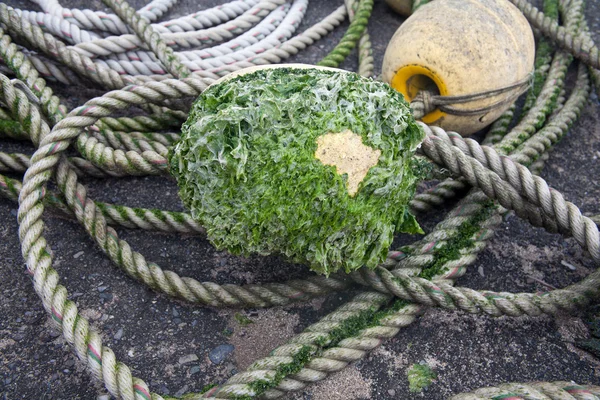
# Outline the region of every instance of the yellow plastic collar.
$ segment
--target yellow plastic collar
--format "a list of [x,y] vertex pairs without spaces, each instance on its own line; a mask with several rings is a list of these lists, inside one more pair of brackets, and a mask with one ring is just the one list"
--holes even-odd
[[[419,90],[424,89],[425,82],[418,77],[425,76],[431,79],[436,84],[441,96],[448,95],[447,87],[440,77],[432,70],[424,66],[416,64],[412,64],[400,68],[394,76],[391,82],[392,87],[404,95],[405,99],[409,102],[414,98]],[[447,115],[437,108],[423,117],[422,121],[428,124],[432,124]]]

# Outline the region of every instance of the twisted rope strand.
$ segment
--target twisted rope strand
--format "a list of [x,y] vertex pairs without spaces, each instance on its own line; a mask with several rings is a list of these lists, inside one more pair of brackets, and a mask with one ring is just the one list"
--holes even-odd
[[600,52],[597,46],[593,45],[581,35],[574,36],[563,27],[559,26],[557,22],[546,16],[542,12],[532,5],[526,0],[509,0],[521,10],[532,26],[540,31],[563,49],[567,51],[575,57],[593,68],[600,69]]

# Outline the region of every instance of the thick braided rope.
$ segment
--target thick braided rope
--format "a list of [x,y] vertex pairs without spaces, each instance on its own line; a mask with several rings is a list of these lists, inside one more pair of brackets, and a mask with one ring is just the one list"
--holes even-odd
[[[366,292],[358,295],[352,300],[307,328],[283,345],[273,350],[270,355],[253,363],[246,371],[234,375],[226,383],[207,392],[201,398],[231,399],[237,396],[247,396],[274,399],[295,391],[302,390],[306,385],[325,378],[330,374],[345,368],[350,363],[360,359],[387,339],[394,337],[400,329],[412,323],[421,312],[421,306],[396,303],[389,304],[389,297],[375,292]],[[309,355],[302,358],[302,363],[295,372],[278,379],[276,374],[294,362],[298,363],[297,355],[305,350]],[[356,328],[350,335],[343,328],[350,323]],[[260,382],[260,387],[252,384],[256,382]]]
[[13,32],[15,35],[23,38],[36,48],[42,51],[47,55],[57,59],[81,75],[89,78],[95,82],[110,89],[121,88],[127,85],[136,82],[130,78],[122,77],[116,72],[97,66],[92,60],[69,49],[65,44],[48,34],[44,34],[40,28],[19,17],[15,12],[11,10],[4,4],[0,2],[0,22],[6,25],[9,32]]
[[597,46],[593,45],[582,36],[580,35],[575,36],[570,33],[563,27],[559,26],[557,22],[546,16],[542,12],[532,5],[526,0],[509,0],[521,10],[532,26],[540,31],[563,49],[593,68],[600,69],[600,52]]
[[231,40],[220,45],[204,49],[178,52],[179,57],[193,65],[198,69],[202,68],[207,69],[243,60],[281,44],[292,36],[302,20],[308,5],[308,0],[295,0],[292,5],[285,4],[275,9],[254,27],[247,32]]
[[35,2],[40,6],[45,13],[56,15],[58,17],[66,19],[81,28],[89,30],[102,30],[111,32],[115,34],[124,34],[129,32],[128,27],[115,15],[107,14],[100,11],[94,11],[87,9],[84,10],[63,8],[56,0],[36,0]]
[[[55,15],[88,30],[95,30],[106,31],[115,34],[122,34],[129,33],[129,28],[123,23],[119,17],[113,14],[109,14],[99,11],[72,9],[64,8],[55,0],[36,0],[36,3],[41,7],[44,12]],[[139,10],[140,14],[151,22],[163,15],[171,6],[175,4],[176,0],[153,0],[144,7]]]
[[[280,45],[250,59],[215,68],[210,71],[197,70],[194,74],[199,74],[203,77],[208,77],[215,79],[228,73],[250,66],[258,64],[261,65],[280,62],[299,52],[320,39],[340,24],[343,20],[346,14],[346,9],[342,6],[337,9],[322,20],[305,31]],[[140,68],[147,73],[157,72],[158,73],[164,73],[162,67],[157,64],[151,64],[157,71],[148,71],[146,66],[140,63],[134,63],[124,60],[119,60],[115,61],[107,60],[103,61],[97,60],[98,65],[105,68],[109,66],[115,68],[122,73],[132,72],[133,73],[139,72]],[[169,76],[157,75],[152,75],[149,79],[153,80],[157,79],[162,80],[170,77]],[[54,69],[52,65],[48,65],[45,69],[54,74]],[[144,76],[136,76],[135,79],[143,81]],[[58,75],[57,79],[62,79]]]
[[138,12],[141,16],[150,22],[152,22],[160,18],[172,7],[177,3],[177,0],[152,0],[146,5],[139,9]]
[[[156,29],[160,32],[181,32],[202,29],[221,24],[237,17],[256,4],[259,0],[237,0],[219,6],[204,10],[182,17],[158,23]],[[46,13],[50,13],[66,20],[82,28],[103,31],[118,35],[130,33],[128,27],[114,14],[108,17],[105,13],[88,10],[68,9],[63,8],[55,1],[38,1]],[[177,1],[171,0],[155,0],[138,10],[141,16],[152,22],[159,18]]]
[[[0,56],[6,63],[16,76],[20,80],[25,83],[30,90],[37,96],[42,110],[52,124],[56,122],[66,115],[67,111],[66,107],[60,104],[60,99],[54,95],[52,89],[47,86],[45,80],[41,78],[33,65],[29,62],[27,58],[17,47],[12,41],[10,37],[4,30],[0,29]],[[27,136],[36,146],[39,142],[39,136],[31,137]],[[0,6],[0,14],[1,12],[1,4]]]
[[[292,37],[304,16],[308,3],[306,0],[296,0],[281,22],[272,32],[262,39],[253,43],[256,38],[254,29],[234,40],[212,48],[178,53],[182,58],[189,62],[188,67],[193,70],[204,69],[210,69],[242,61],[246,61],[251,58],[277,47]],[[255,28],[259,30],[263,23],[269,25],[273,22],[266,18]],[[271,13],[268,18],[275,18],[274,13]]]
[[188,68],[183,65],[179,59],[174,53],[172,49],[168,46],[147,20],[141,17],[126,1],[118,0],[103,0],[107,5],[112,8],[118,16],[128,24],[136,34],[152,51],[162,63],[170,74],[177,78],[184,78],[189,76],[191,72]]
[[[379,268],[377,272],[381,277],[386,288],[398,296],[425,304],[440,306],[452,309],[457,307],[469,312],[483,312],[493,315],[521,315],[525,313],[531,315],[537,315],[542,312],[553,313],[560,309],[573,309],[590,300],[591,296],[597,295],[600,273],[597,271],[581,282],[564,289],[547,293],[543,295],[525,294],[496,293],[489,291],[479,292],[464,288],[454,288],[443,282],[433,282],[420,278],[400,276]],[[588,242],[592,244],[592,249],[591,253],[595,254],[598,246],[598,229],[588,218],[572,214],[575,224],[583,225],[583,234]],[[424,147],[430,146],[425,142]],[[504,189],[509,189],[505,185]]]
[[509,383],[500,385],[496,387],[489,387],[481,388],[469,393],[462,393],[451,397],[449,400],[484,400],[507,399],[548,400],[600,400],[600,387],[591,385],[581,385],[571,382],[558,381],[554,382]]
[[[292,35],[302,19],[307,5],[307,0],[296,0],[291,10],[287,4],[274,10],[256,26],[237,38],[216,47],[175,53],[186,67],[193,71],[204,71],[245,60],[281,44],[281,40],[287,40]],[[140,59],[141,54],[153,54],[137,52],[133,55],[129,52],[120,54],[125,58],[97,60],[100,64],[106,65],[122,74],[137,75],[153,75],[166,73],[160,62],[152,60],[150,56],[145,60]],[[258,40],[259,36],[266,36],[263,40]],[[81,52],[80,48],[74,48]],[[84,52],[89,55],[93,53]]]
[[[251,66],[278,63],[298,53],[322,38],[342,23],[346,15],[346,7],[341,6],[328,15],[319,22],[298,35],[290,39],[278,46],[245,60],[215,68],[208,71],[202,70],[193,71],[195,75],[215,79],[232,72]],[[133,68],[132,72],[136,72],[139,65],[134,65],[130,62],[124,62],[121,60],[116,64],[110,64],[110,66],[119,68],[121,72],[128,72],[121,67]],[[150,80],[159,80],[169,79],[170,75],[153,75],[146,77]],[[98,65],[106,69],[108,60],[104,61],[97,60]],[[141,82],[149,81],[143,76],[136,76],[135,79]],[[162,67],[156,72],[163,72]]]
[[335,67],[339,66],[352,50],[360,39],[366,28],[373,8],[373,0],[359,0],[357,7],[356,13],[347,30],[343,37],[336,47],[316,65],[330,67]]
[[25,172],[29,165],[29,158],[27,155],[19,153],[10,153],[0,152],[0,172]]
[[[510,153],[539,128],[543,125],[547,115],[551,110],[561,86],[563,85],[570,58],[561,52],[555,58],[548,74],[548,78],[542,88],[534,107],[527,114],[508,134],[502,126],[507,126],[512,118],[510,111],[501,119],[497,121],[498,125],[492,126],[490,140],[494,144],[494,148],[506,154]],[[423,212],[442,204],[448,199],[455,197],[460,192],[465,190],[467,186],[463,180],[448,179],[430,190],[415,196],[410,205],[416,210]]]
[[[374,75],[374,61],[370,36],[368,32],[368,28],[365,28],[358,42],[358,66],[357,73],[362,76],[371,77]],[[356,14],[356,9],[359,3],[353,0],[345,0],[346,9],[348,10],[349,20],[353,21]]]
[[73,24],[57,16],[41,12],[13,9],[17,14],[31,23],[39,26],[48,32],[70,43],[79,43],[101,38],[96,33],[84,30]]
[[10,138],[16,140],[29,140],[29,139],[18,122],[11,119],[6,119],[2,118],[0,121],[0,138]]
[[159,22],[155,28],[159,33],[192,31],[196,30],[203,29],[222,24],[235,18],[247,11],[253,6],[257,4],[260,0],[236,0],[208,9],[199,11],[186,16],[166,21]]
[[[118,226],[133,229],[139,229],[169,233],[177,233],[194,234],[204,236],[205,230],[187,213],[130,207],[100,202],[95,202],[96,206],[102,213],[105,218],[108,225],[113,226]],[[0,175],[0,196],[16,202],[22,187],[22,182]],[[44,205],[57,209],[69,216],[74,217],[69,207],[61,198],[58,194],[48,191],[44,200]]]
[[[362,358],[371,350],[380,345],[383,341],[396,335],[399,329],[408,325],[415,321],[416,317],[424,309],[414,304],[397,303],[397,301],[385,307],[380,312],[382,318],[373,318],[364,329],[347,332],[334,342],[326,340],[327,348],[321,348],[319,357],[306,359],[300,370],[292,376],[285,376],[279,383],[274,380],[278,370],[290,362],[290,357],[298,353],[303,348],[298,348],[298,344],[305,346],[314,346],[317,340],[329,336],[337,336],[330,333],[340,328],[340,322],[335,315],[341,311],[351,318],[356,318],[353,314],[349,314],[346,306],[327,316],[317,323],[308,328],[305,332],[293,338],[286,344],[273,351],[270,356],[256,362],[244,372],[238,374],[228,380],[226,384],[207,393],[204,397],[233,398],[238,395],[259,395],[251,383],[258,381],[262,384],[270,382],[271,387],[278,383],[275,389],[270,389],[263,393],[265,398],[277,398],[288,392],[300,390],[308,383],[323,379],[330,373],[338,371],[346,366],[348,362],[356,361]],[[373,316],[375,310],[371,309],[364,310],[363,306],[363,312]],[[456,214],[453,219],[464,219],[465,215]],[[368,280],[369,273],[360,274]],[[395,255],[402,258],[402,251]],[[466,213],[477,211],[465,209]]]
[[[265,42],[272,31],[278,29],[275,37],[280,39],[289,38],[303,17],[307,4],[306,0],[296,0],[291,8],[287,3],[276,8],[271,12],[255,26],[240,35],[229,41],[210,48],[182,51],[177,53],[182,60],[193,61],[222,57],[234,53],[245,52],[249,46],[254,45],[258,43]],[[92,43],[74,46],[75,50],[90,57],[103,56],[122,56],[131,61],[139,60],[146,61],[157,61],[152,57],[152,53],[142,52],[133,52],[129,51],[125,53],[119,52],[115,54],[111,48],[102,47],[102,42],[98,42],[101,44]],[[141,60],[144,55],[149,56],[148,60]],[[283,20],[283,27],[276,27]],[[206,32],[201,35],[209,36]],[[268,37],[262,40],[259,39],[266,36]],[[285,31],[282,36],[281,30]],[[227,32],[231,33],[231,28]]]
[[[174,33],[163,33],[159,35],[164,41],[170,45],[187,48],[192,47],[197,47],[223,41],[227,39],[231,39],[235,36],[249,29],[272,11],[285,3],[285,0],[260,0],[262,1],[237,18],[224,24],[209,28],[195,31],[180,32]],[[115,36],[78,44],[76,48],[83,51],[86,54],[105,55],[125,52],[142,48],[145,42],[141,40],[145,37],[143,36],[128,34],[127,35]],[[133,9],[127,11],[131,13]]]
[[[108,253],[116,263],[123,266],[132,275],[143,280],[151,286],[171,294],[181,296],[189,300],[196,294],[198,301],[208,301],[215,306],[220,300],[223,304],[238,305],[249,302],[254,306],[268,305],[262,297],[273,304],[282,304],[282,297],[277,292],[283,292],[292,299],[304,296],[295,289],[287,289],[276,284],[264,290],[260,288],[239,289],[232,285],[227,285],[227,290],[233,293],[219,293],[219,299],[208,299],[201,284],[190,280],[185,282],[176,275],[167,271],[163,272],[155,265],[147,266],[142,256],[137,253],[132,253],[125,242],[119,241],[116,232],[108,229],[109,235],[103,230],[107,227],[99,212],[93,224],[88,220],[82,218],[90,216],[84,213],[83,204],[93,209],[93,204],[85,195],[85,188],[77,183],[76,173],[70,171],[67,162],[62,162],[57,173],[57,180],[66,197],[68,203],[74,210],[76,215],[89,232]],[[93,116],[104,115],[117,109],[121,109],[125,106],[124,99],[134,103],[147,102],[147,98],[156,98],[165,95],[155,92],[150,96],[149,88],[134,87],[126,92],[111,92],[106,99],[102,98],[93,100],[83,107],[73,111],[72,115],[86,115],[85,119],[93,122]],[[304,289],[314,294],[326,292],[331,287],[342,285],[336,281],[315,288],[315,282],[321,281],[312,279]],[[205,88],[206,84],[198,86],[199,81],[194,80],[196,95]],[[181,85],[183,81],[168,81],[178,87],[189,88]],[[220,290],[214,285],[210,285],[210,290]],[[165,87],[165,82],[158,84],[158,88]],[[140,97],[135,93],[143,93],[146,97]],[[134,152],[127,152],[128,156],[138,154]],[[259,297],[250,291],[257,291]],[[73,117],[75,121],[83,117]],[[173,92],[169,96],[177,96]],[[151,86],[156,88],[157,83]],[[64,119],[61,123],[67,123]],[[120,250],[115,250],[114,246]]]
[[584,249],[588,250],[594,260],[600,263],[600,246],[597,227],[586,217],[581,215],[577,207],[565,200],[559,192],[550,189],[543,179],[534,175],[524,166],[507,157],[503,157],[491,148],[483,146],[471,139],[464,139],[457,134],[448,134],[440,128],[428,126],[420,123],[427,135],[421,147],[424,154],[437,163],[449,169],[455,174],[464,176],[469,183],[482,189],[490,198],[495,199],[504,207],[515,211],[520,217],[528,219],[532,224],[552,229],[554,225],[545,225],[556,221],[556,226],[560,231],[570,233]]
[[47,80],[54,80],[66,85],[77,85],[81,84],[81,81],[77,75],[72,73],[70,69],[45,57],[37,55],[29,55],[28,59],[42,77]]
[[335,10],[324,18],[318,23],[283,43],[278,47],[273,48],[255,56],[243,61],[210,70],[211,72],[222,75],[255,65],[265,65],[279,63],[300,52],[322,38],[342,23],[346,17],[347,11],[345,6],[340,6]]

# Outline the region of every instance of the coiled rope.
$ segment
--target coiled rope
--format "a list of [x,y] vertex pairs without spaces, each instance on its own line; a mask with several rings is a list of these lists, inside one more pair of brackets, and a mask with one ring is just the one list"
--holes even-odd
[[[190,394],[188,398],[276,398],[321,379],[355,361],[411,323],[430,306],[498,316],[553,314],[580,308],[599,294],[600,270],[569,287],[541,294],[482,291],[454,286],[454,281],[465,273],[501,222],[501,215],[511,210],[534,225],[573,237],[600,266],[600,238],[596,223],[530,171],[539,170],[549,149],[564,136],[585,105],[590,92],[590,72],[596,76],[594,58],[583,55],[567,37],[583,37],[586,48],[594,50],[582,16],[582,0],[561,2],[564,24],[548,33],[559,32],[565,50],[554,53],[551,61],[542,53],[536,73],[544,75],[542,87],[530,89],[535,100],[514,128],[507,130],[514,108],[496,121],[483,145],[454,133],[420,124],[427,135],[420,152],[456,176],[415,197],[411,205],[414,211],[425,211],[455,197],[461,189],[473,188],[425,238],[388,254],[388,260],[375,270],[362,269],[352,274],[255,285],[220,285],[180,276],[149,261],[118,236],[113,226],[203,235],[203,229],[187,214],[93,202],[79,178],[88,175],[96,177],[167,174],[167,148],[178,139],[177,128],[186,117],[181,100],[195,98],[219,76],[247,66],[278,62],[310,45],[336,26],[346,12],[352,21],[344,38],[320,65],[337,66],[358,43],[361,74],[373,75],[372,57],[366,26],[373,4],[371,0],[350,1],[312,28],[261,53],[248,53],[245,58],[215,69],[193,71],[168,44],[169,33],[152,24],[172,3],[153,2],[157,12],[151,7],[136,13],[124,0],[106,0],[116,14],[64,9],[56,2],[38,2],[41,8],[68,23],[54,23],[52,18],[16,11],[0,3],[1,40],[0,56],[22,85],[0,74],[0,126],[5,136],[31,141],[37,148],[33,155],[0,153],[0,171],[25,173],[22,182],[0,174],[0,194],[19,203],[18,219],[22,253],[44,307],[81,360],[114,397],[126,399],[162,399],[117,358],[69,297],[53,266],[53,254],[44,236],[43,214],[46,207],[55,207],[77,219],[110,259],[132,276],[156,290],[187,301],[214,306],[259,307],[282,305],[358,285],[367,290],[247,369],[204,394]],[[114,47],[116,53],[143,50],[170,75],[144,77],[117,73],[94,59],[115,54],[82,53],[86,47],[72,47],[42,31],[38,21],[51,21],[50,33],[65,28],[131,35],[135,48]],[[510,384],[458,395],[452,399],[486,399],[521,396],[532,399],[563,398],[571,394],[600,398],[599,387],[558,383]],[[39,75],[46,72],[57,78],[67,67],[112,91],[68,112]],[[196,32],[185,28],[194,21],[210,21],[193,29],[216,28],[260,5],[267,15],[283,2],[237,1],[216,17],[207,12],[202,17],[181,19],[170,32]],[[33,62],[12,42],[11,34],[65,66],[48,67],[43,58]],[[564,81],[572,56],[580,58],[574,90],[565,98]],[[139,105],[148,115],[130,118],[112,118],[117,111]],[[461,243],[452,257],[442,257],[440,250]],[[75,142],[79,156],[67,158],[64,152]],[[46,186],[52,179],[60,193],[52,193]],[[476,230],[463,229],[475,221]],[[205,43],[229,38],[221,35]],[[106,40],[100,37],[84,43]]]

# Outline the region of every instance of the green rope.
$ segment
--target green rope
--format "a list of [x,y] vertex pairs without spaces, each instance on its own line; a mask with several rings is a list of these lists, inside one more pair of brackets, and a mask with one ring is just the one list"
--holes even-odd
[[430,0],[412,0],[412,4],[411,13],[412,13],[416,12],[419,8],[420,7],[428,3],[429,3]]
[[368,24],[369,19],[372,12],[373,4],[373,0],[360,0],[353,20],[342,38],[336,47],[317,64],[318,66],[333,67],[338,67],[350,53],[362,36]]

